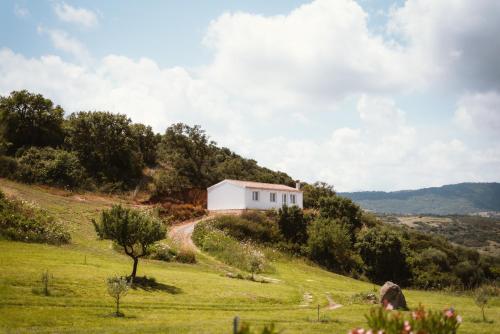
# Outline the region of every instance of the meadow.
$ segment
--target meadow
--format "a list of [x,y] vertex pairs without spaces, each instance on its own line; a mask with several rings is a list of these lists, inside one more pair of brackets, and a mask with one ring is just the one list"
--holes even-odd
[[[274,279],[275,283],[261,283],[226,277],[224,267],[212,258],[200,253],[196,265],[140,259],[138,276],[154,277],[160,285],[157,289],[132,289],[123,300],[122,308],[125,318],[112,317],[113,301],[107,294],[105,281],[108,276],[130,274],[131,259],[113,250],[109,241],[98,240],[90,220],[98,215],[101,210],[119,202],[135,205],[123,197],[111,197],[85,193],[77,194],[51,188],[25,185],[1,179],[0,188],[5,194],[35,203],[67,225],[72,237],[70,244],[60,246],[0,240],[0,331],[6,333],[205,333],[230,333],[233,317],[238,316],[257,329],[272,322],[286,333],[345,333],[351,328],[365,325],[364,314],[370,310],[370,305],[353,303],[351,298],[355,293],[378,291],[378,286],[331,273],[302,260],[279,255],[272,264],[274,271],[265,275]],[[417,307],[420,303],[431,309],[442,309],[452,306],[464,317],[459,333],[499,333],[500,301],[495,299],[486,311],[491,322],[481,322],[481,313],[470,296],[451,293],[408,290],[404,290],[410,308]],[[41,276],[44,271],[50,272],[50,296],[37,293],[41,287]],[[343,307],[329,311],[328,296]],[[321,322],[317,322],[317,305],[320,305]]]

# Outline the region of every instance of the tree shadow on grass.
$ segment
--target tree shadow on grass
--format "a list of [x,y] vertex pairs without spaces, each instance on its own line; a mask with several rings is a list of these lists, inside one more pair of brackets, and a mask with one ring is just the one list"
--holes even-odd
[[145,277],[136,277],[133,282],[131,286],[134,290],[140,289],[148,292],[161,291],[166,292],[172,294],[178,294],[182,293],[182,289],[174,286],[165,284],[163,283],[157,282],[155,278],[151,277],[143,276]]

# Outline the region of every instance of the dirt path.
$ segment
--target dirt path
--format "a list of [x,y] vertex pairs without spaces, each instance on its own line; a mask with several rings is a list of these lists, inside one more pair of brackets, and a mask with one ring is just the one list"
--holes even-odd
[[192,221],[177,224],[171,227],[168,233],[169,237],[173,240],[177,242],[182,246],[192,250],[199,251],[195,244],[193,242],[191,237],[193,233],[195,225],[200,222],[207,219],[209,217],[203,217],[203,218]]

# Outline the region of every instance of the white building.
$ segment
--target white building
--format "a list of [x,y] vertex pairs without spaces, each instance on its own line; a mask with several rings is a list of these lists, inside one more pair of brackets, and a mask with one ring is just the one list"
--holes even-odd
[[299,183],[296,188],[284,185],[263,183],[247,181],[231,180],[226,179],[208,188],[207,208],[211,211],[216,210],[236,210],[251,209],[264,210],[281,208],[285,204],[289,206],[297,206],[303,209],[303,195],[299,188]]

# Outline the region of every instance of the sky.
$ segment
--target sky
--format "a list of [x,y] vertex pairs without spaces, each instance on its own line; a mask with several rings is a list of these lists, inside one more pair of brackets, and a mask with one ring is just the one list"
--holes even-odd
[[126,114],[135,122],[149,124],[160,134],[170,125],[177,122],[200,126],[218,143],[269,168],[286,172],[294,178],[307,182],[324,181],[334,185],[337,191],[413,189],[462,182],[500,182],[500,1],[486,0],[389,0],[161,1],[110,1],[2,0],[0,4],[0,95],[23,89],[42,94],[63,107],[67,114],[80,111],[101,110]]

